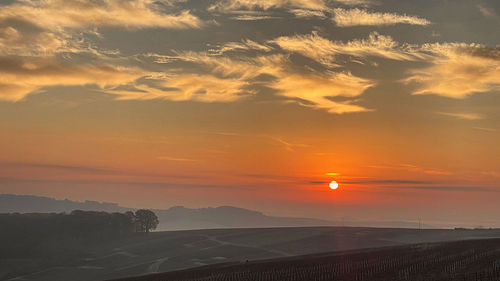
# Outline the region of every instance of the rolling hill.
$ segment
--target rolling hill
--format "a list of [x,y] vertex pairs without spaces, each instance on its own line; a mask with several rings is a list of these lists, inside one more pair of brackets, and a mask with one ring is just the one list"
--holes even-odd
[[90,245],[86,251],[81,253],[45,257],[19,258],[14,257],[2,259],[0,265],[0,280],[51,281],[97,281],[188,269],[219,264],[236,265],[247,261],[254,262],[278,258],[290,258],[296,256],[338,252],[393,246],[484,238],[500,238],[500,230],[441,230],[435,229],[427,230],[384,228],[336,227],[300,227],[296,228],[279,228],[225,229],[155,232],[148,235],[137,235],[124,239],[120,239],[102,244]]
[[500,239],[490,239],[436,243],[428,243],[406,246],[388,247],[296,257],[235,264],[223,264],[173,272],[113,280],[113,281],[216,281],[241,280],[268,281],[329,281],[333,280],[346,281],[426,280],[441,281],[489,281],[500,280]]

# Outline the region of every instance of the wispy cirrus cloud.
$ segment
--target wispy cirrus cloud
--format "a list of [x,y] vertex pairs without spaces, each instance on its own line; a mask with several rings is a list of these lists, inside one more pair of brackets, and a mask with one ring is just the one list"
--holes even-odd
[[[478,186],[460,185],[456,185],[438,182],[423,180],[399,179],[354,179],[350,180],[346,180],[342,181],[342,184],[368,185],[379,186],[386,188],[410,189],[423,190],[446,191],[461,191],[484,192],[498,192],[498,190],[493,189],[486,187]],[[327,182],[320,182],[318,184],[323,184]]]
[[430,66],[419,69],[410,70],[408,79],[403,80],[407,83],[415,83],[419,86],[412,94],[434,94],[447,97],[461,99],[466,97],[475,93],[483,93],[498,90],[500,89],[500,48],[491,48],[476,44],[452,43],[446,43],[442,44],[437,43],[422,45],[422,51],[431,53],[433,56],[430,61]]
[[56,33],[38,30],[28,30],[24,31],[19,28],[0,21],[0,54],[5,55],[32,56],[43,56],[52,55],[58,51],[66,50],[69,44],[70,36],[64,33]]
[[298,143],[294,143],[287,141],[282,138],[278,137],[271,137],[269,136],[267,137],[274,141],[280,145],[282,145],[286,150],[291,151],[295,151],[295,148],[298,147],[306,147],[309,145]]
[[321,18],[326,18],[324,11],[319,10],[301,9],[291,9],[290,12],[291,13],[295,15],[296,17],[301,18],[310,18],[314,17]]
[[[159,28],[181,29],[190,28],[199,28],[203,25],[202,21],[188,11],[175,8],[164,1],[140,0],[108,0],[96,1],[74,0],[18,0],[2,6],[0,10],[0,60],[2,64],[0,82],[0,99],[12,101],[22,100],[27,95],[51,86],[71,86],[96,85],[106,91],[112,88],[130,84],[140,78],[151,74],[137,66],[127,66],[107,58],[108,55],[117,55],[120,51],[109,51],[96,48],[86,39],[90,36],[100,37],[97,27],[113,27],[126,29]],[[72,56],[83,53],[87,56],[85,62],[73,62]]]
[[46,0],[42,1],[28,0],[23,1],[16,1],[9,5],[4,5],[0,11],[0,21],[6,21],[9,19],[15,19],[29,22],[41,28],[53,31],[58,31],[62,28],[85,28],[105,26],[112,27],[120,27],[130,29],[135,29],[156,27],[180,29],[189,28],[200,28],[203,22],[186,10],[180,11],[174,14],[170,14],[168,10],[162,5],[158,5],[158,1],[146,0],[109,0],[97,1],[75,0]]
[[389,36],[381,35],[375,32],[371,33],[367,39],[356,39],[348,42],[332,41],[320,36],[315,31],[311,34],[303,35],[285,36],[274,39],[268,42],[276,44],[285,50],[298,53],[317,61],[327,66],[334,67],[338,66],[335,59],[337,55],[350,55],[358,57],[381,57],[396,60],[405,60],[410,61],[424,58],[424,55],[414,46],[399,43],[395,41]]
[[390,25],[399,24],[422,25],[428,25],[431,23],[426,19],[415,16],[403,15],[392,13],[387,13],[371,12],[367,10],[356,8],[352,9],[335,8],[333,11],[333,20],[337,25],[342,27],[357,26],[371,26]]
[[498,130],[493,128],[481,127],[473,127],[473,129],[474,129],[487,132],[497,132]]
[[188,11],[182,10],[172,14],[162,5],[150,0],[134,0],[130,1],[120,0],[87,1],[83,0],[46,0],[42,1],[24,0],[5,5],[0,10],[0,48],[4,54],[8,53],[18,55],[51,55],[57,52],[74,52],[81,48],[78,44],[83,34],[93,34],[99,36],[96,28],[105,27],[114,27],[127,29],[158,28],[183,29],[188,28],[199,28],[203,26],[203,22]]
[[0,85],[0,99],[12,101],[17,101],[22,99],[31,93],[38,91],[48,86],[63,86],[96,85],[105,91],[116,86],[130,83],[148,74],[139,68],[114,66],[103,63],[89,63],[77,65],[61,62],[45,58],[31,59],[8,57],[0,57]]
[[280,90],[281,95],[294,99],[304,106],[315,108],[324,109],[331,113],[337,114],[370,111],[368,109],[356,104],[357,99],[350,99],[341,102],[332,100],[332,97],[355,97],[359,96],[367,89],[374,85],[372,81],[355,76],[347,72],[337,73],[332,72],[322,75],[318,75],[290,74],[276,81],[271,87]]
[[[207,72],[226,81],[233,81],[241,84],[235,89],[240,89],[252,80],[264,74],[274,77],[271,81],[262,83],[268,87],[277,90],[277,94],[308,107],[323,109],[331,113],[342,113],[368,111],[364,107],[356,105],[357,101],[355,98],[362,94],[366,89],[374,85],[372,81],[355,76],[348,72],[334,72],[320,73],[313,71],[298,73],[292,65],[287,56],[280,54],[266,54],[254,57],[242,57],[232,58],[224,56],[215,56],[205,52],[178,52],[175,58],[184,61],[199,64]],[[333,97],[348,97],[343,101],[334,101]],[[235,97],[241,98],[242,96],[233,91]]]
[[181,10],[171,3],[167,1],[139,0],[107,0],[97,1],[75,0],[18,0],[2,6],[0,10],[0,46],[3,54],[10,53],[17,55],[51,55],[57,52],[78,52],[76,43],[81,40],[81,34],[93,34],[99,36],[97,28],[104,27],[113,27],[127,29],[159,28],[176,29],[200,28],[205,24],[188,10]]
[[40,163],[24,162],[0,162],[0,167],[6,168],[25,169],[43,169],[56,170],[66,172],[75,172],[89,174],[87,173],[98,174],[114,174],[119,173],[118,171],[102,168],[83,166],[70,165],[56,164]]
[[480,192],[499,192],[498,190],[484,187],[476,186],[462,186],[456,185],[458,186],[440,185],[422,185],[418,186],[411,186],[408,188],[414,189],[425,190],[446,191],[461,191]]
[[171,161],[182,162],[194,162],[198,161],[197,159],[185,158],[178,157],[164,156],[160,156],[156,158],[159,160]]
[[473,113],[455,113],[443,112],[439,112],[439,114],[456,118],[466,120],[479,120],[483,119],[483,116]]
[[218,13],[231,14],[238,14],[230,19],[249,21],[276,19],[284,18],[283,16],[273,15],[274,11],[272,10],[283,9],[294,15],[298,18],[311,18],[313,17],[326,18],[326,12],[330,11],[331,9],[324,0],[263,0],[259,1],[249,0],[220,0],[208,8],[209,11]]
[[162,99],[176,101],[184,101],[215,102],[231,102],[242,98],[254,92],[244,89],[248,82],[235,78],[221,78],[211,75],[187,73],[185,74],[174,74],[164,78],[157,79],[157,84],[153,86],[146,84],[136,84],[132,89],[113,89],[106,92],[117,95],[119,100],[139,100]]
[[173,14],[169,13],[168,9],[154,1],[148,0],[134,0],[130,1],[120,0],[87,1],[83,0],[45,0],[41,1],[31,0],[19,0],[3,6],[0,10],[0,49],[2,54],[12,54],[26,56],[52,55],[57,52],[66,52],[70,53],[79,51],[83,44],[78,45],[82,39],[82,34],[91,34],[100,36],[96,28],[105,27],[114,27],[127,29],[158,28],[183,29],[188,28],[199,28],[203,26],[203,22],[188,11],[184,10],[177,11]]
[[452,172],[444,170],[432,168],[425,167],[421,167],[416,165],[410,164],[388,165],[384,164],[382,165],[371,165],[367,167],[371,168],[380,169],[399,170],[403,170],[411,172],[415,172],[427,174],[432,175],[440,175],[444,176],[448,175],[452,175]]
[[379,57],[394,60],[428,62],[428,67],[409,69],[407,78],[403,82],[417,84],[417,88],[412,94],[434,94],[454,98],[464,98],[474,93],[482,93],[500,89],[500,47],[488,47],[477,44],[453,43],[437,43],[418,45],[404,44],[394,41],[392,37],[372,32],[367,39],[355,39],[347,42],[331,41],[314,32],[307,35],[281,36],[268,42],[277,45],[284,50],[301,54],[331,68],[335,68],[343,66],[336,59],[338,55],[349,55],[360,58]]
[[255,21],[262,20],[275,19],[280,17],[269,16],[265,15],[237,15],[239,16],[234,16],[230,18],[232,19],[242,21]]
[[367,39],[355,39],[347,42],[331,41],[314,32],[307,35],[281,36],[268,42],[277,45],[284,50],[300,54],[316,61],[332,69],[344,66],[336,60],[338,55],[349,55],[360,58],[377,57],[393,60],[427,62],[429,66],[409,69],[407,78],[402,81],[408,84],[413,82],[417,87],[412,94],[432,94],[454,98],[464,98],[472,94],[500,90],[500,47],[488,47],[477,44],[453,43],[435,43],[419,45],[395,42],[392,37],[372,32]]
[[357,179],[356,178],[352,179],[343,180],[341,184],[354,185],[368,185],[391,186],[399,186],[410,187],[416,185],[422,185],[435,184],[434,182],[428,181],[417,180],[405,179],[372,179],[368,178],[364,179]]
[[482,4],[478,4],[477,7],[479,11],[480,11],[482,15],[488,18],[492,18],[496,17],[496,13],[493,10],[486,6]]
[[204,102],[232,102],[255,94],[254,90],[248,89],[251,80],[263,74],[278,76],[282,69],[286,57],[282,55],[265,55],[254,57],[249,57],[244,55],[233,58],[220,55],[231,50],[243,51],[252,48],[265,48],[265,46],[245,39],[242,43],[232,43],[216,49],[211,49],[210,52],[174,51],[174,55],[146,54],[145,57],[151,58],[158,63],[167,64],[181,61],[185,68],[168,70],[161,75],[149,77],[149,83],[137,83],[128,88],[116,89],[110,92],[119,96],[119,99],[163,99],[177,101],[185,101],[190,100]]
[[244,39],[239,42],[228,42],[221,45],[216,46],[208,51],[211,54],[217,55],[221,55],[227,52],[236,51],[248,50],[268,52],[272,50],[272,47],[247,39]]
[[261,0],[257,1],[253,0],[221,0],[214,4],[209,7],[209,10],[213,11],[224,12],[242,10],[240,9],[253,10],[258,9],[267,10],[275,8],[299,8],[313,10],[326,10],[327,6],[323,0]]
[[[303,35],[283,36],[269,40],[256,41],[245,39],[213,45],[206,51],[170,50],[169,55],[148,53],[144,55],[155,62],[131,61],[117,53],[108,57],[109,51],[95,48],[85,39],[89,36],[100,37],[98,27],[111,27],[136,30],[150,27],[169,28],[200,28],[204,24],[197,17],[168,1],[136,0],[106,0],[94,2],[79,0],[47,0],[43,1],[25,0],[6,5],[7,9],[0,11],[0,48],[0,55],[7,57],[20,53],[24,62],[33,61],[33,64],[22,64],[19,71],[6,70],[7,76],[0,78],[0,86],[4,91],[0,98],[14,101],[23,99],[27,95],[55,85],[97,85],[105,92],[117,95],[119,99],[164,99],[176,101],[231,102],[256,94],[256,85],[274,89],[277,95],[305,106],[326,110],[331,113],[363,112],[369,109],[359,105],[361,95],[376,82],[352,74],[344,61],[338,58],[343,55],[351,56],[349,60],[362,64],[371,57],[402,61],[429,62],[428,67],[410,70],[404,82],[418,84],[414,94],[434,94],[458,97],[466,96],[473,92],[483,92],[498,88],[498,55],[494,49],[454,43],[416,45],[396,42],[392,37],[374,32],[367,37],[345,41],[333,41],[321,36],[316,32]],[[412,16],[376,13],[360,9],[330,9],[325,1],[281,0],[252,1],[248,0],[221,0],[211,6],[210,10],[238,15],[272,16],[272,9],[283,8],[299,17],[321,17],[335,12],[367,14],[369,18],[378,18],[399,23],[420,24]],[[459,81],[470,79],[473,71],[467,76],[453,64],[463,64],[471,61],[463,69],[477,68],[482,75],[457,91],[453,87]],[[289,57],[292,52],[321,63],[327,70],[297,64],[295,57]],[[72,63],[72,54],[83,52],[95,57],[86,63],[80,64]],[[44,75],[42,69],[50,69],[41,64],[58,66],[59,71]],[[9,17],[18,15],[23,24],[28,24],[30,28],[17,26]],[[131,12],[145,17],[124,20]],[[40,15],[37,23],[26,15]],[[160,67],[147,65],[154,62],[168,65]],[[83,12],[74,17],[77,8],[86,8]],[[77,79],[76,69],[81,70],[81,79]],[[460,61],[454,57],[459,55],[467,58]],[[262,76],[270,77],[267,81],[259,80]],[[26,13],[21,15],[13,6]],[[351,5],[363,5],[354,0]],[[90,75],[93,68],[98,75]],[[179,16],[186,16],[185,20],[180,20]],[[143,69],[155,69],[154,73]],[[40,57],[45,60],[32,59]]]
[[216,132],[215,134],[223,136],[232,137],[251,138],[264,139],[273,141],[273,143],[277,144],[283,147],[288,151],[293,152],[296,148],[303,147],[309,147],[309,145],[301,143],[298,143],[292,142],[281,137],[265,135],[245,134],[233,132]]
[[345,5],[352,6],[370,6],[378,3],[376,1],[366,0],[334,0],[334,1]]

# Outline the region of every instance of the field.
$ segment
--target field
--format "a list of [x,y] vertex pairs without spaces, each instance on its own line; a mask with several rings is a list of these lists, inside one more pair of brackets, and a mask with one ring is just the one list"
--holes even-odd
[[[93,281],[151,274],[207,266],[217,264],[236,265],[243,263],[276,258],[289,258],[294,256],[391,246],[404,245],[426,242],[432,242],[486,238],[500,238],[500,230],[428,230],[406,229],[356,228],[348,227],[305,227],[299,228],[224,229],[163,232],[156,232],[115,241],[101,245],[94,245],[85,252],[65,257],[21,259],[0,259],[0,280],[75,281]],[[367,264],[358,266],[367,266],[372,263],[367,259]]]
[[407,246],[387,247],[379,249],[298,257],[290,259],[283,259],[255,262],[247,262],[237,265],[224,265],[132,278],[122,279],[114,281],[168,281],[172,280],[187,281],[219,281],[242,280],[265,281],[323,281],[334,280],[357,281],[419,280],[446,281],[458,280],[469,281],[487,281],[500,280],[500,239],[490,239],[488,240],[476,240],[435,243],[429,243]]

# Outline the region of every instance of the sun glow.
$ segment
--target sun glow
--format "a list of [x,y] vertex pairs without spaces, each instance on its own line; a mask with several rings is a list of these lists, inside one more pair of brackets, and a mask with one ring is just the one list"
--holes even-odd
[[329,185],[330,189],[334,190],[338,188],[339,186],[339,184],[335,181],[331,181]]

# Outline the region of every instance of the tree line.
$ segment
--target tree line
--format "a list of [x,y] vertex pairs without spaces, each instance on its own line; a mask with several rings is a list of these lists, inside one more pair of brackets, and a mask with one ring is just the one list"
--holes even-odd
[[59,251],[77,251],[84,248],[88,245],[126,237],[141,232],[147,233],[155,229],[160,221],[153,211],[141,209],[135,212],[113,213],[75,210],[68,214],[64,213],[34,213],[22,214],[16,213],[0,214],[0,257],[14,257],[41,256]]

